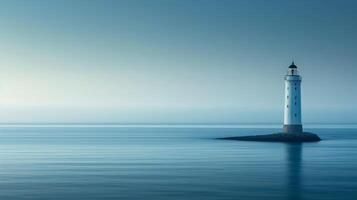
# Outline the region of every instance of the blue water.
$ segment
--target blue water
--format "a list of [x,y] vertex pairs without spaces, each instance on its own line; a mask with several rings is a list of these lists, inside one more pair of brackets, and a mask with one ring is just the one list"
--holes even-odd
[[150,127],[140,126],[60,126],[54,127],[48,126],[0,127],[0,199],[111,199],[144,199],[167,200],[188,199],[192,200],[231,199],[277,199],[325,199],[357,199],[357,127],[341,128],[312,128],[308,130],[319,134],[324,140],[317,143],[293,144],[216,140],[215,137],[270,133],[279,129],[250,126],[245,127],[183,126],[154,126]]

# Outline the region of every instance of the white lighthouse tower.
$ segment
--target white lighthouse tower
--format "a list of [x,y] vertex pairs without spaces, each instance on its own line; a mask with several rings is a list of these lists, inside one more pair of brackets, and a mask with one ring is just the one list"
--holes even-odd
[[284,121],[283,132],[288,133],[302,133],[303,131],[301,119],[301,91],[300,87],[301,83],[301,76],[300,76],[296,66],[293,61],[292,63],[288,69],[287,74],[285,77],[285,94]]

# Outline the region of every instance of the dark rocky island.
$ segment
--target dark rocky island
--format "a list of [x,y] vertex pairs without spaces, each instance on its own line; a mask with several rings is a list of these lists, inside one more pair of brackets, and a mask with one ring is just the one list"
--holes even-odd
[[291,143],[312,142],[316,142],[321,140],[319,136],[315,134],[307,132],[304,132],[300,133],[278,133],[262,135],[242,136],[231,137],[219,138],[218,139],[230,140],[251,141],[272,142],[287,142]]

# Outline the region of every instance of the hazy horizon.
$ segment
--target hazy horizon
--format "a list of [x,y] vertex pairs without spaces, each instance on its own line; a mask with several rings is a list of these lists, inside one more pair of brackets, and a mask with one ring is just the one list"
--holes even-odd
[[293,59],[302,74],[302,123],[357,123],[357,95],[353,80],[357,74],[357,37],[357,1],[227,1],[163,1],[38,1],[1,1],[0,12],[0,25],[2,29],[0,36],[0,111],[0,123],[281,123],[283,119],[284,82],[283,78]]

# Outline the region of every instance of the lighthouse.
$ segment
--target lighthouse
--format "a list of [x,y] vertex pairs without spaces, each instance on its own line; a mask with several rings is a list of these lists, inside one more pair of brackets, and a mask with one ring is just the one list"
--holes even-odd
[[301,119],[301,76],[300,76],[296,65],[292,62],[288,69],[287,73],[284,79],[285,81],[285,92],[284,117],[284,121],[283,132],[261,135],[255,135],[241,136],[231,137],[217,138],[220,139],[230,140],[253,141],[279,142],[292,142],[296,143],[307,142],[317,142],[322,139],[316,134],[309,132],[303,132],[302,124]]
[[296,65],[295,65],[293,61],[292,63],[288,68],[287,74],[284,79],[285,81],[285,92],[284,117],[284,121],[283,132],[286,133],[302,133],[303,131],[301,119],[301,76],[300,76]]
[[303,132],[302,124],[301,119],[301,77],[296,66],[293,61],[292,64],[288,68],[287,74],[284,79],[285,83],[285,92],[284,117],[284,121],[283,132],[261,135],[254,135],[242,136],[230,137],[218,138],[221,139],[230,140],[253,141],[279,142],[292,142],[296,143],[307,142],[316,142],[321,140],[318,135],[310,132]]

